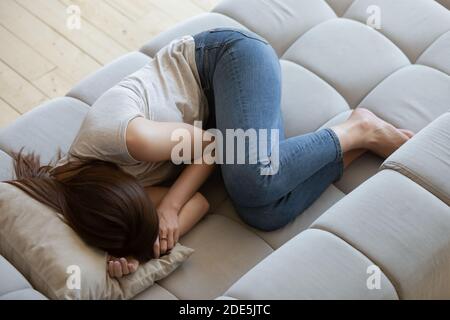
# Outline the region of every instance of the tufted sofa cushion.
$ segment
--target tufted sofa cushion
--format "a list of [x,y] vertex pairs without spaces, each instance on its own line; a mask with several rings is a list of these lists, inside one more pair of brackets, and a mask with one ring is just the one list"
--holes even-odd
[[[418,132],[450,109],[450,11],[444,7],[448,0],[366,0],[224,0],[211,12],[191,19],[161,34],[144,45],[139,53],[131,53],[117,60],[81,82],[65,97],[41,106],[0,133],[0,149],[9,154],[24,145],[39,152],[46,161],[53,156],[57,147],[67,150],[88,108],[105,91],[127,74],[132,73],[175,37],[217,27],[242,27],[258,33],[269,41],[279,55],[283,76],[282,110],[287,136],[299,135],[345,121],[355,107],[366,107],[397,126]],[[376,246],[360,238],[358,214],[362,209],[352,209],[354,192],[363,196],[380,192],[382,201],[382,181],[369,179],[378,172],[384,160],[372,154],[366,154],[347,168],[341,181],[330,186],[312,206],[285,228],[271,233],[257,231],[245,225],[236,214],[228,198],[219,174],[214,174],[202,189],[211,204],[211,213],[181,241],[196,250],[194,255],[168,278],[139,295],[137,299],[169,299],[214,298],[227,292],[229,298],[272,297],[256,294],[249,279],[261,279],[265,269],[278,270],[270,261],[279,258],[294,264],[301,263],[302,257],[288,256],[298,249],[317,261],[304,273],[314,277],[335,279],[340,286],[347,284],[349,288],[340,291],[329,290],[334,281],[320,283],[309,281],[298,274],[297,284],[304,292],[290,288],[291,297],[304,298],[320,297],[333,298],[351,298],[362,290],[358,281],[364,278],[362,273],[348,274],[343,285],[332,271],[346,266],[346,261],[354,261],[348,268],[361,266],[380,261],[387,267],[383,279],[385,292],[364,292],[366,298],[384,298],[411,297],[413,291],[424,284],[419,281],[410,284],[401,274],[402,262],[395,259],[395,254],[384,256],[383,251],[391,245],[401,250],[403,241],[410,241],[408,225],[403,225],[405,232]],[[423,198],[435,209],[434,220],[428,221],[430,228],[445,215],[445,207],[420,185],[407,185],[411,193]],[[337,203],[351,211],[350,217],[355,217],[354,231],[334,221],[332,212],[321,219],[322,214]],[[381,29],[375,29],[367,25],[369,5],[380,9]],[[1,178],[6,180],[9,174],[10,157],[0,152]],[[319,251],[311,252],[311,247],[322,247],[327,250],[335,249],[342,254],[331,260]],[[402,186],[406,181],[403,175],[391,172],[380,176]],[[428,242],[441,249],[447,238],[442,234]],[[369,234],[372,238],[380,235],[380,225],[374,225]],[[420,249],[409,251],[408,259],[412,259],[424,251]],[[277,274],[278,283],[292,286],[289,280]],[[315,230],[296,236],[316,221]],[[438,179],[437,185],[446,193],[447,183]],[[256,274],[239,279],[256,265]],[[408,270],[426,272],[430,270],[413,266]],[[437,173],[422,172],[430,178]],[[435,258],[438,251],[428,250]],[[378,215],[375,207],[369,214]],[[440,295],[445,288],[437,287]],[[393,208],[390,212],[394,216],[397,209]]]
[[395,289],[385,274],[381,273],[380,286],[383,290],[367,290],[366,283],[367,275],[366,271],[373,263],[370,259],[334,234],[321,230],[310,229],[303,232],[287,243],[259,264],[224,293],[228,297],[239,299],[289,299],[398,299]]
[[449,299],[450,292],[450,207],[420,185],[413,182],[405,176],[395,171],[389,170],[384,170],[364,183],[340,202],[331,208],[314,223],[311,227],[332,233],[361,252],[378,266],[390,280],[400,298],[405,299]]

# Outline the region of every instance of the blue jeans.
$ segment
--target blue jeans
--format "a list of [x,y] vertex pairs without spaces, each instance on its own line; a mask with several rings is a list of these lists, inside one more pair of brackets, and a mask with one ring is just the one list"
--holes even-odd
[[200,33],[194,36],[196,47],[196,62],[203,90],[208,100],[210,115],[208,127],[217,128],[226,137],[226,129],[279,129],[278,172],[272,175],[261,175],[261,169],[272,166],[270,154],[273,146],[268,138],[267,147],[268,157],[258,157],[256,163],[236,164],[222,164],[221,170],[225,185],[235,208],[242,219],[251,226],[266,231],[270,231],[283,227],[294,219],[314,202],[330,184],[341,178],[343,171],[343,156],[338,136],[330,129],[323,129],[316,132],[285,139],[280,105],[281,99],[281,71],[278,57],[271,46],[262,38],[248,31],[228,28],[219,28]]

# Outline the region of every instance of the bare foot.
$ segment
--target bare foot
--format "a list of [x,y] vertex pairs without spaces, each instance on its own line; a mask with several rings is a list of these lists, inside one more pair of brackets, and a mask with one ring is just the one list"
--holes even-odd
[[343,153],[358,149],[367,149],[382,157],[387,158],[414,135],[411,131],[403,129],[397,129],[391,124],[381,119],[370,111],[364,108],[356,108],[346,122],[330,128],[335,132],[339,139]]
[[407,130],[400,130],[396,128],[391,124],[381,119],[367,109],[361,108],[357,108],[353,113],[349,120],[353,118],[356,121],[360,122],[364,132],[366,146],[371,151],[384,158],[388,157],[406,142],[408,141],[413,133]]

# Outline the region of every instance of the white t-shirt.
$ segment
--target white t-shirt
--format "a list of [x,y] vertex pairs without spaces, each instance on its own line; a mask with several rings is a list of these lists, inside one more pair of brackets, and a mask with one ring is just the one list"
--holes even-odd
[[127,77],[103,94],[93,105],[87,115],[68,153],[57,163],[56,167],[75,160],[97,159],[116,163],[126,172],[133,175],[145,186],[155,185],[175,177],[181,168],[168,161],[154,163],[137,161],[129,154],[126,144],[126,129],[129,122],[136,117],[143,117],[154,121],[165,122],[181,122],[192,124],[196,121],[206,121],[208,116],[207,101],[202,89],[195,60],[195,43],[192,36],[184,36],[173,41],[168,45],[160,50],[155,57],[144,67]]

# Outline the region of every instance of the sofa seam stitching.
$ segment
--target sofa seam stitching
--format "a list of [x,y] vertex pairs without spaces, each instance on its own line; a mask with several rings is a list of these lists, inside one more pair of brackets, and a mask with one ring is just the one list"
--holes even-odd
[[432,194],[440,200],[447,204],[450,204],[450,198],[446,196],[444,192],[437,188],[427,179],[416,173],[405,165],[395,161],[389,160],[382,164],[381,170],[392,170],[401,174],[406,177],[413,182]]
[[349,110],[353,110],[353,109],[350,105],[348,100],[342,95],[342,93],[337,90],[335,86],[330,83],[321,76],[303,64],[285,57],[284,55],[278,60],[282,61],[286,61],[302,68],[303,68],[315,76],[326,84],[334,90],[346,103],[349,109]]
[[414,63],[417,63],[424,54],[436,43],[450,31],[450,29],[448,29],[434,39],[429,45],[425,47],[422,51],[417,57]]

